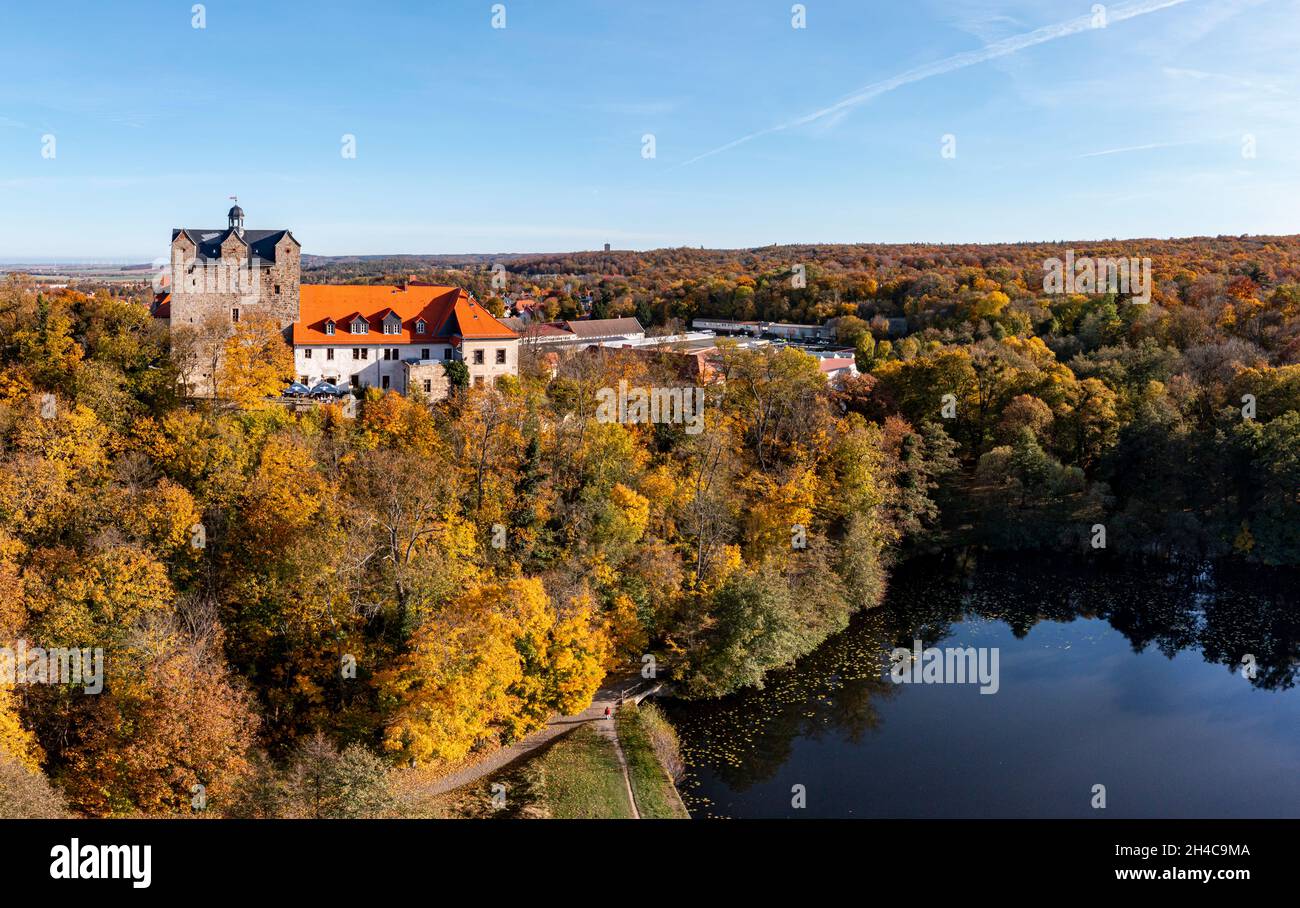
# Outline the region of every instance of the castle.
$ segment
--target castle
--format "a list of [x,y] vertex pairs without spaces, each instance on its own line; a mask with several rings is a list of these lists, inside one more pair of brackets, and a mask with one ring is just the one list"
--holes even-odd
[[245,230],[243,209],[231,207],[226,229],[173,229],[171,244],[171,287],[155,301],[154,316],[168,321],[188,391],[195,396],[213,396],[224,342],[242,319],[266,318],[278,323],[294,353],[295,379],[309,386],[322,381],[357,388],[374,387],[406,393],[417,390],[433,398],[445,397],[448,387],[443,362],[464,361],[473,386],[492,385],[502,375],[517,375],[519,335],[481,306],[464,289],[410,281],[401,286],[301,284],[300,245],[289,230]]
[[199,326],[214,319],[237,324],[241,318],[261,316],[279,321],[283,329],[297,320],[299,307],[300,269],[300,245],[289,230],[245,230],[243,210],[237,205],[229,209],[227,229],[173,229],[170,254],[171,275],[170,318],[173,327],[184,324]]

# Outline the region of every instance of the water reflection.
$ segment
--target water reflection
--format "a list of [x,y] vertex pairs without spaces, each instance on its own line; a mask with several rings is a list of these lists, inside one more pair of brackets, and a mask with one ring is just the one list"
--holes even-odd
[[[1081,562],[962,555],[909,562],[896,572],[885,607],[855,617],[851,627],[792,668],[772,675],[765,689],[703,704],[665,703],[682,736],[690,772],[682,791],[696,815],[801,816],[788,808],[792,781],[822,792],[822,801],[810,796],[808,814],[834,816],[1082,816],[1074,789],[1103,774],[1124,795],[1113,815],[1188,815],[1224,810],[1241,815],[1300,815],[1300,696],[1294,689],[1300,656],[1300,580],[1295,573],[1124,562]],[[951,684],[925,688],[892,684],[884,675],[886,654],[919,638],[928,646],[998,646],[1002,654],[1003,690],[989,698]],[[1254,655],[1254,678],[1241,677],[1243,655]]]

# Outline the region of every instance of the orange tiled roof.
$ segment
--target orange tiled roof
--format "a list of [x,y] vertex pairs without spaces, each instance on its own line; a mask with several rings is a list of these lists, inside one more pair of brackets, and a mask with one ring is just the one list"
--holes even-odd
[[[294,345],[320,344],[325,345],[360,341],[363,337],[367,343],[394,343],[446,342],[457,336],[469,339],[513,339],[519,336],[473,300],[459,287],[409,284],[404,288],[381,285],[300,285],[299,319],[291,328]],[[402,322],[399,334],[384,334],[382,321],[390,311],[398,315]],[[368,322],[369,334],[351,335],[349,323],[358,314]],[[334,335],[326,334],[325,325],[332,319],[336,326]],[[425,332],[417,333],[417,320],[425,321]]]

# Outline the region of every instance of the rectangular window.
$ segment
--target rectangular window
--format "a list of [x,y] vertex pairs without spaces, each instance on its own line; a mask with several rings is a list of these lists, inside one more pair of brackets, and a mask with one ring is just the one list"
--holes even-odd
[[389,350],[388,348],[383,348],[383,360],[387,361],[390,359]]
[[335,326],[332,322],[327,324],[325,328],[325,332],[327,335],[332,336],[335,334]]
[[381,377],[381,385],[382,389],[388,389],[390,385],[390,380],[389,376],[385,375]]
[[431,393],[431,388],[432,382],[428,379],[423,380],[423,389],[425,393]]
[[368,348],[361,348],[361,360],[368,360]]
[[335,352],[333,348],[326,348],[326,359],[331,362],[334,358],[334,354]]
[[477,350],[473,351],[473,362],[477,365],[482,365],[484,362],[484,352],[481,348]]
[[312,359],[312,351],[309,347],[304,350],[304,359]]
[[238,323],[240,320],[240,312],[239,308],[232,308],[232,323]]
[[360,348],[353,348],[352,354],[352,358],[355,360],[360,359]]
[[274,294],[278,296],[281,292],[281,290],[280,285],[276,284],[278,285],[274,285]]
[[426,360],[430,358],[430,351],[427,347],[421,350],[421,359]]
[[452,352],[451,348],[445,348],[443,352],[443,359],[448,361],[452,359]]
[[498,364],[506,364],[506,349],[497,349],[495,352],[495,362]]
[[351,385],[355,388],[360,387],[360,383],[359,376],[353,374],[350,378]]
[[396,361],[400,359],[400,348],[391,348],[391,356],[392,360]]

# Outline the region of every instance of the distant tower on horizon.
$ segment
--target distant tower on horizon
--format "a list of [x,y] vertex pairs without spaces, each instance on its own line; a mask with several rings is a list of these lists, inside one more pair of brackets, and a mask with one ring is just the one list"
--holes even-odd
[[608,252],[611,251],[611,244],[607,242],[607,243],[604,244],[604,251]]

